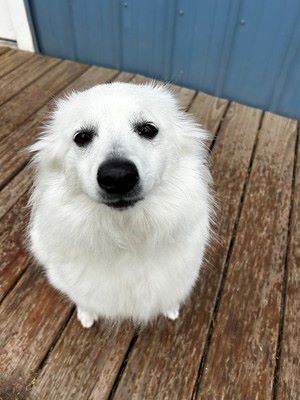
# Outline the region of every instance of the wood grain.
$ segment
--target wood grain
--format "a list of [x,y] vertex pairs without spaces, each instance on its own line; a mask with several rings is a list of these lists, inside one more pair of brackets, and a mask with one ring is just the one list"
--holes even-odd
[[42,398],[57,399],[61,398],[66,399],[84,399],[93,398],[96,400],[108,398],[109,393],[118,372],[125,353],[128,347],[133,334],[133,328],[128,324],[124,324],[117,328],[111,327],[107,324],[99,322],[92,328],[88,330],[82,328],[75,315],[73,315],[72,319],[51,354],[41,374],[34,383],[30,398],[38,400]]
[[45,278],[37,269],[32,266],[22,277],[18,283],[14,291],[6,297],[1,305],[0,322],[0,367],[1,373],[0,390],[7,391],[9,386],[18,386],[27,381],[29,377],[33,377],[37,366],[42,360],[53,340],[63,326],[66,316],[67,310],[71,310],[71,304],[47,283]]
[[4,46],[0,46],[0,56],[9,51],[11,49],[8,47]]
[[211,137],[208,141],[207,146],[210,147],[219,127],[222,122],[227,108],[229,103],[226,99],[219,98],[206,94],[202,92],[198,92],[189,110],[190,113],[193,114],[197,122],[206,130],[211,133]]
[[177,98],[179,98],[181,104],[184,110],[187,110],[190,106],[192,102],[195,95],[196,95],[196,91],[191,89],[181,87],[176,85],[170,84],[168,86],[173,93],[174,93]]
[[25,168],[18,173],[16,175],[0,192],[0,220],[12,207],[23,194],[28,190],[32,183],[32,176],[30,167],[26,166]]
[[197,398],[205,400],[222,399],[271,399],[280,312],[280,303],[287,238],[296,130],[296,122],[267,112],[264,118],[251,173],[226,280],[204,371],[203,378]]
[[35,55],[34,57],[29,58],[29,60],[19,66],[12,71],[1,78],[0,83],[0,105],[6,101],[28,85],[48,71],[53,65],[57,64],[58,60],[53,59],[43,56],[39,55]]
[[[63,96],[67,93],[72,91],[81,90],[85,90],[95,85],[107,82],[111,82],[121,75],[117,70],[99,67],[92,66],[77,79],[69,85],[62,91],[57,96]],[[126,77],[124,75],[124,80],[128,79],[129,80],[135,75],[131,74],[127,74]]]
[[13,70],[31,58],[34,57],[33,53],[19,50],[10,50],[1,55],[0,62],[0,78],[1,78],[11,71]]
[[18,279],[21,274],[27,267],[30,258],[27,251],[25,242],[26,240],[26,227],[28,223],[28,215],[29,211],[27,207],[28,195],[26,191],[22,196],[18,198],[13,207],[1,218],[0,231],[0,257],[1,261],[0,268],[0,302]]
[[299,320],[300,304],[300,300],[299,296],[300,290],[300,275],[299,271],[300,261],[300,140],[298,140],[297,159],[295,174],[295,186],[293,196],[293,203],[292,210],[289,249],[287,263],[287,273],[288,271],[287,281],[286,302],[282,341],[280,344],[282,348],[279,373],[279,387],[277,397],[278,400],[295,400],[300,398],[300,324]]
[[88,66],[81,64],[68,61],[58,62],[54,59],[49,59],[49,63],[53,63],[55,65],[46,74],[39,78],[7,102],[0,107],[0,122],[2,126],[0,134],[0,140],[7,136],[35,112],[39,109],[59,91],[66,87],[70,82],[74,80],[88,68]]
[[129,82],[133,80],[131,79],[134,79],[135,74],[127,72],[121,72],[118,74],[119,75],[115,77],[114,81],[119,82]]
[[[218,235],[222,238],[223,246],[213,246],[209,255],[210,265],[205,265],[201,273],[200,279],[191,298],[181,311],[179,319],[174,322],[161,318],[151,327],[145,329],[139,336],[130,356],[116,392],[115,399],[187,399],[191,398],[213,311],[225,261],[237,214],[238,206],[240,202],[261,115],[260,111],[233,103],[228,110],[217,138],[212,157],[212,170],[218,195],[222,200],[220,215],[224,217],[218,221]],[[215,121],[214,113],[211,112],[212,120]],[[219,125],[214,122],[214,126]]]
[[[29,118],[20,126],[0,143],[0,167],[1,171],[0,182],[0,187],[4,185],[14,173],[14,171],[22,166],[28,160],[29,156],[28,152],[25,151],[26,147],[33,143],[41,129],[42,120],[45,120],[52,107],[52,100],[51,100]],[[118,71],[97,67],[91,67],[69,85],[55,95],[58,96],[62,96],[69,91],[74,90],[82,90],[94,85],[108,81],[110,81],[115,78],[125,82],[133,78],[134,74],[122,73],[118,75]]]

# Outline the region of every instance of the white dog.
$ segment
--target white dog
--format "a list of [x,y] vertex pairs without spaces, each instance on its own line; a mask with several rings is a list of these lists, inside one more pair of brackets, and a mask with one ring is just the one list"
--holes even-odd
[[56,107],[41,137],[32,147],[36,172],[34,188],[31,200],[32,210],[30,230],[31,248],[34,255],[43,266],[52,285],[67,295],[77,306],[77,316],[84,327],[90,327],[97,318],[103,317],[113,320],[131,319],[138,323],[145,323],[161,313],[174,320],[178,315],[180,304],[186,299],[197,279],[205,248],[210,236],[210,220],[212,205],[210,193],[211,178],[207,164],[207,152],[203,143],[207,134],[180,107],[174,97],[164,86],[113,83],[96,86],[83,92],[75,92],[57,102]]

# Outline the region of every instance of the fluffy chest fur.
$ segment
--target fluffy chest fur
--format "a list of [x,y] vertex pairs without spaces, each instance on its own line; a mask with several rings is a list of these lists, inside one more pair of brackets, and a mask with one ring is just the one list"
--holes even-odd
[[42,188],[32,222],[31,237],[33,250],[45,268],[50,281],[53,285],[66,294],[79,306],[100,317],[115,319],[131,318],[139,322],[145,322],[157,315],[173,309],[186,298],[197,277],[203,255],[204,248],[208,238],[208,211],[206,203],[198,191],[198,196],[189,196],[179,199],[166,199],[164,204],[151,204],[152,213],[148,213],[143,204],[137,207],[133,216],[114,212],[110,213],[106,206],[101,207],[83,196],[73,198],[59,189],[61,183],[58,179],[47,188]]

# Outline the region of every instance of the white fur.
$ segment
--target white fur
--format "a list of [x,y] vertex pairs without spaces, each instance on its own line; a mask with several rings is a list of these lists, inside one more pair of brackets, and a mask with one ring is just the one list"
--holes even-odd
[[[84,327],[90,327],[96,318],[103,317],[114,320],[130,319],[143,323],[162,313],[173,319],[177,317],[180,304],[186,299],[197,279],[210,231],[209,222],[211,211],[210,183],[211,179],[207,164],[207,153],[203,142],[207,135],[189,115],[183,112],[172,94],[163,86],[112,83],[96,86],[86,91],[73,93],[58,102],[42,136],[32,147],[36,172],[34,188],[31,200],[32,210],[30,229],[31,248],[34,255],[43,266],[52,285],[66,294],[77,305],[79,318]],[[130,208],[123,210],[113,209],[101,203],[96,177],[98,166],[112,153],[135,162],[141,179],[143,199]],[[154,123],[160,129],[158,134],[152,141],[141,137],[132,129],[132,122],[142,118]],[[97,135],[87,148],[79,148],[73,141],[74,133],[83,126],[91,126],[97,129]]]

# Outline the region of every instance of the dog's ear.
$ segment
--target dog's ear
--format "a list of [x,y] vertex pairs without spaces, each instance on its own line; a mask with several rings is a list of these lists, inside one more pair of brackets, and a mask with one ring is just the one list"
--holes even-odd
[[33,163],[41,167],[45,166],[45,167],[53,169],[62,169],[63,165],[64,156],[67,150],[65,143],[51,130],[51,126],[47,126],[43,131],[38,140],[32,145],[28,148],[29,152],[33,153],[34,155],[32,159]]
[[67,102],[71,94],[64,98],[56,100],[54,108],[50,114],[47,121],[43,125],[41,134],[39,136],[36,142],[28,148],[29,152],[34,153],[33,159],[33,163],[37,164],[41,166],[44,165],[51,168],[62,168],[63,164],[64,156],[67,150],[67,145],[62,134],[65,130],[65,118],[61,114],[63,107]]

